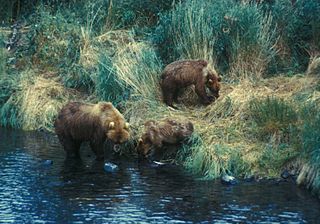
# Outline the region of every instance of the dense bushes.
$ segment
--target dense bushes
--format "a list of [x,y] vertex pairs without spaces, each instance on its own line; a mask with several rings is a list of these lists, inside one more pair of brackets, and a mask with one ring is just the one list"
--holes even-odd
[[320,2],[316,0],[297,0],[294,5],[290,0],[278,1],[268,7],[268,12],[270,12],[274,19],[273,23],[277,28],[277,34],[279,38],[277,46],[278,52],[277,56],[270,67],[270,71],[275,72],[283,71],[288,72],[304,71],[308,64],[310,52],[319,51],[320,43],[319,39],[320,37]]
[[[228,67],[234,77],[237,78],[247,75],[252,77],[257,76],[261,76],[275,53],[273,47],[275,43],[275,35],[274,30],[271,26],[272,18],[263,14],[259,6],[252,4],[242,4],[236,3],[232,0],[224,1],[198,1],[191,0],[176,5],[176,8],[169,13],[162,16],[159,25],[156,30],[157,36],[155,36],[155,42],[161,46],[160,50],[162,55],[173,55],[167,60],[170,61],[180,58],[205,58],[210,59],[221,68]],[[175,54],[168,54],[172,51]]]
[[315,0],[299,0],[294,4],[289,0],[282,1],[278,0],[271,3],[257,4],[230,0],[224,1],[200,1],[188,0],[183,3],[177,4],[174,10],[162,15],[154,35],[154,42],[159,45],[159,51],[166,62],[170,62],[178,58],[197,58],[201,57],[212,58],[221,70],[228,70],[232,76],[243,76],[245,72],[250,76],[259,76],[266,71],[274,73],[282,71],[301,71],[306,69],[309,58],[308,52],[319,50],[320,22],[320,3]]
[[275,139],[279,143],[277,144],[291,142],[297,137],[293,136],[296,130],[298,116],[293,106],[289,103],[283,100],[273,97],[267,97],[266,99],[256,100],[252,100],[250,103],[250,109],[252,117],[257,126],[257,131],[262,139],[266,140],[270,140],[271,137]]
[[39,74],[39,71],[27,70],[19,75],[14,82],[16,88],[5,102],[0,109],[0,122],[1,126],[17,128],[21,128],[25,130],[52,130],[53,126],[53,121],[58,112],[66,102],[72,99],[71,91],[63,87],[52,74]]
[[[158,59],[153,48],[147,43],[134,42],[121,46],[118,52],[112,59],[104,57],[102,62],[100,71],[97,78],[97,88],[96,88],[98,95],[103,99],[111,99],[116,102],[123,100],[124,98],[128,98],[128,92],[130,91],[131,95],[135,97],[146,99],[158,102],[160,93],[158,85],[159,76],[161,72],[162,66],[161,62]],[[113,87],[112,83],[115,84]]]

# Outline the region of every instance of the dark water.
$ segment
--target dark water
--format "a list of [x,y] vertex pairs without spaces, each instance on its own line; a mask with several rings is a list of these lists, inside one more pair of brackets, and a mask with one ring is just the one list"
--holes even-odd
[[[222,185],[216,181],[200,181],[188,175],[178,168],[154,168],[134,162],[116,161],[120,168],[118,172],[113,174],[104,172],[102,163],[95,162],[93,156],[88,157],[91,152],[87,147],[82,150],[83,161],[65,161],[63,151],[55,137],[37,133],[29,133],[0,129],[0,223],[7,223],[201,223],[320,223],[320,202],[303,189],[298,188],[291,183],[243,183],[239,185],[230,187]],[[52,165],[43,165],[45,159],[54,160]]]

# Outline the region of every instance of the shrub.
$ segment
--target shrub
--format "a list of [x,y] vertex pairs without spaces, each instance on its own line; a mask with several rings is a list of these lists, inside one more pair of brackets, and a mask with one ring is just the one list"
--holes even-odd
[[99,99],[105,101],[109,101],[116,105],[125,100],[129,96],[125,93],[128,93],[128,89],[126,89],[125,83],[117,77],[117,74],[114,68],[112,63],[112,59],[106,55],[102,55],[100,61],[98,73],[96,83],[96,94],[98,98]]
[[[17,84],[16,80],[17,78],[16,74],[12,75],[13,74],[8,75],[7,72],[7,64],[6,66],[7,56],[5,51],[3,47],[2,49],[1,43],[0,46],[0,109],[10,97],[13,92],[17,89]],[[0,35],[0,43],[3,41]]]
[[[98,61],[97,56],[99,49],[94,38],[94,27],[97,17],[94,13],[98,13],[102,10],[98,7],[97,12],[92,11],[88,12],[88,16],[85,25],[82,17],[76,15],[71,9],[58,7],[56,11],[48,6],[41,5],[30,19],[33,24],[28,35],[31,41],[27,54],[31,54],[32,62],[32,66],[45,70],[58,71],[66,87],[81,88],[90,91],[94,89],[94,75]],[[90,3],[88,8],[97,6]]]
[[320,171],[320,118],[320,114],[319,105],[315,102],[312,103],[310,103],[303,107],[301,114],[301,118],[303,123],[302,130],[302,146],[307,156],[310,157],[309,160],[314,166],[315,164]]
[[305,185],[320,196],[320,134],[320,115],[319,104],[316,102],[310,102],[303,107],[301,111],[302,126],[301,135],[301,144],[303,151],[302,157],[305,159],[305,163],[303,166],[297,179],[298,184],[303,184]]
[[73,94],[62,86],[56,79],[58,77],[45,77],[49,74],[38,74],[34,71],[30,70],[22,73],[17,81],[19,88],[18,90],[14,92],[2,107],[0,111],[0,124],[6,127],[21,128],[25,130],[52,130],[53,126],[53,121],[55,117],[64,104],[71,99]]
[[177,4],[175,9],[168,13],[161,16],[159,24],[155,31],[154,40],[160,47],[160,51],[163,58],[167,61],[172,61],[181,58],[203,58],[211,60],[221,68],[227,66],[231,71],[231,75],[236,77],[243,76],[245,72],[251,76],[260,77],[262,73],[275,53],[273,46],[275,42],[275,34],[271,27],[271,16],[265,16],[257,5],[253,4],[237,3],[231,0],[224,1],[220,0],[216,1],[199,1],[189,0],[182,3]]
[[62,70],[67,67],[69,67],[78,60],[80,47],[80,26],[76,22],[76,18],[68,18],[60,12],[51,12],[49,8],[41,5],[31,19],[32,26],[30,29],[29,36],[31,40],[30,50],[29,52],[32,56],[33,65],[37,65],[41,68],[57,68]]
[[277,32],[280,37],[277,46],[279,53],[273,62],[272,72],[285,71],[305,71],[308,64],[309,58],[308,51],[319,50],[320,48],[319,40],[320,34],[320,2],[316,0],[297,0],[293,5],[291,0],[277,0],[270,7],[270,12],[273,17],[273,22],[277,28]]
[[251,116],[253,120],[257,126],[257,130],[258,136],[265,140],[270,140],[270,137],[273,137],[276,143],[292,143],[295,139],[294,134],[296,134],[296,128],[298,115],[292,106],[287,102],[283,100],[273,97],[268,97],[265,99],[260,100],[254,99],[250,102],[250,110]]
[[220,177],[221,174],[226,173],[234,175],[244,175],[249,172],[249,166],[243,159],[240,153],[242,151],[239,149],[235,149],[225,145],[215,144],[207,145],[198,134],[194,134],[190,140],[189,144],[184,145],[183,149],[179,151],[178,160],[183,162],[184,166],[195,174],[202,176],[208,179],[212,179]]
[[115,21],[117,21],[116,27],[126,28],[134,26],[139,26],[154,25],[158,18],[158,14],[163,11],[170,9],[174,1],[175,0],[118,0],[112,2],[112,16]]
[[[160,96],[160,92],[158,83],[162,67],[162,64],[155,53],[154,49],[147,43],[139,42],[132,42],[125,45],[117,51],[116,56],[112,60],[112,66],[106,66],[107,70],[115,72],[118,84],[123,85],[124,89],[129,89],[133,97],[140,97],[154,101],[158,101]],[[100,88],[100,91],[110,91],[110,89],[104,89]],[[100,78],[100,80],[105,78],[109,79],[108,75]],[[99,75],[104,75],[104,73],[99,73]]]
[[281,143],[283,144],[276,145],[276,146],[268,144],[263,147],[262,145],[262,152],[258,160],[258,165],[260,166],[260,170],[264,170],[265,174],[265,175],[272,176],[279,176],[279,173],[288,162],[289,161],[291,161],[299,156],[299,152],[293,148],[293,147],[288,144]]

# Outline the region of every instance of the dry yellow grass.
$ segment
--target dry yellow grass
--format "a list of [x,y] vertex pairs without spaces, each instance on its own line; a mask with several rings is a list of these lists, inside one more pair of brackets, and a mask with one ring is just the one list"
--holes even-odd
[[75,96],[75,92],[65,88],[59,81],[55,74],[51,73],[39,74],[35,75],[35,71],[28,71],[21,75],[19,86],[21,88],[19,92],[15,93],[17,98],[18,105],[20,109],[19,112],[22,122],[21,126],[25,130],[37,130],[44,129],[52,132],[53,122],[55,117],[64,104],[65,104]]
[[[192,122],[195,126],[195,132],[203,139],[203,144],[199,147],[205,157],[216,164],[227,164],[235,154],[239,155],[242,160],[250,166],[250,173],[263,173],[269,175],[278,175],[261,170],[258,164],[258,160],[263,154],[265,147],[265,143],[263,143],[250,134],[251,125],[249,109],[250,101],[254,98],[261,99],[272,96],[291,101],[297,94],[314,89],[317,84],[316,80],[311,77],[301,77],[297,76],[292,78],[286,77],[279,77],[261,80],[260,82],[254,83],[247,81],[243,81],[238,84],[224,84],[221,90],[221,97],[210,105],[206,107],[196,104],[196,98],[192,90],[186,91],[187,96],[182,96],[181,100],[188,98],[193,100],[188,101],[186,106],[179,104],[180,110],[173,110],[166,106],[161,102],[157,103],[145,101],[133,102],[128,102],[125,115],[129,120],[133,127],[137,139],[143,130],[143,125],[146,120],[155,119],[155,120],[170,117],[180,120],[186,119]],[[320,93],[316,91],[306,100],[319,100]],[[227,149],[225,153],[220,152],[216,147],[222,147]],[[215,165],[212,169],[218,169],[220,165]],[[215,177],[215,171],[211,171],[214,177]],[[206,167],[206,164],[201,165]]]

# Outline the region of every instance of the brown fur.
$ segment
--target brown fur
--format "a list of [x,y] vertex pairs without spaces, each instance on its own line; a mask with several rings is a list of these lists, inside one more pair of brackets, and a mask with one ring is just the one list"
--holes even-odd
[[145,123],[145,131],[141,138],[139,139],[139,143],[137,148],[138,154],[144,157],[152,157],[156,151],[161,149],[164,144],[177,145],[187,138],[191,136],[193,132],[194,128],[192,122],[179,122],[172,119],[167,118],[159,122],[151,120]]
[[206,86],[211,92],[215,98],[219,98],[220,83],[221,79],[218,75],[213,69],[209,69],[207,61],[203,60],[180,60],[167,65],[161,75],[161,81],[160,83],[163,95],[164,101],[167,105],[173,107],[173,101],[177,100],[178,93],[180,89],[184,88],[191,85],[195,85],[195,90],[197,94],[200,98],[202,103],[206,105],[210,104],[214,99],[212,96],[208,96],[206,92]]
[[103,145],[106,139],[110,140],[115,144],[119,144],[128,140],[130,136],[129,132],[128,123],[126,123],[124,118],[120,112],[109,102],[100,102],[97,104],[92,104],[76,102],[71,102],[64,106],[60,112],[54,124],[56,133],[68,156],[79,157],[79,151],[81,143],[88,141],[92,150],[96,155],[98,159],[103,159]]

